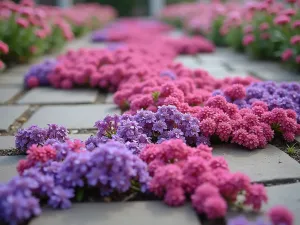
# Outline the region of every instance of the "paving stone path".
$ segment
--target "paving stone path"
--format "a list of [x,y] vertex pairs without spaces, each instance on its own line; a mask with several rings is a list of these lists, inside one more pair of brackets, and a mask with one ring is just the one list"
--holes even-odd
[[[39,88],[31,90],[24,90],[22,85],[24,73],[28,70],[29,66],[18,66],[0,75],[0,183],[5,182],[17,174],[16,169],[17,161],[26,156],[20,155],[14,148],[14,134],[17,128],[35,125],[45,127],[49,123],[56,123],[66,126],[71,133],[71,137],[86,140],[91,134],[95,133],[94,122],[109,114],[120,114],[120,110],[113,103],[112,94],[107,95],[94,90],[56,90],[49,88]],[[286,205],[296,216],[296,224],[300,224],[300,183],[296,183],[300,178],[300,164],[275,146],[269,145],[263,150],[248,151],[229,144],[214,146],[214,155],[222,155],[227,160],[232,171],[240,171],[248,174],[253,181],[261,182],[268,185],[269,203],[264,207],[264,211],[275,204]],[[106,224],[112,225],[117,224],[131,225],[140,224],[148,225],[153,224],[186,224],[192,225],[201,223],[194,211],[189,204],[180,208],[169,208],[161,202],[153,201],[149,202],[105,203],[88,203],[76,204],[68,211],[55,211],[48,209],[38,218],[31,221],[29,225],[50,224],[62,225],[69,224],[83,224],[87,225]],[[286,80],[300,80],[300,76],[287,72],[275,63],[250,61],[243,55],[236,54],[227,49],[217,49],[216,53],[193,56],[180,56],[176,60],[193,69],[201,67],[207,70],[214,76],[218,78],[223,78],[227,76],[244,76],[252,74],[262,79],[279,81]],[[77,49],[81,47],[106,47],[102,44],[90,44],[87,36],[68,45],[65,49]],[[237,213],[229,212],[227,220]]]

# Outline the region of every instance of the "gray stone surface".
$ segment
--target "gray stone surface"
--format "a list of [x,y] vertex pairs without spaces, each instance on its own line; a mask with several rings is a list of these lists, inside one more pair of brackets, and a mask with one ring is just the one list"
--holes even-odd
[[120,112],[115,105],[107,104],[100,104],[96,105],[79,105],[57,106],[45,106],[40,108],[24,125],[24,127],[28,127],[32,125],[36,125],[44,127],[49,123],[54,123],[58,124],[63,125],[70,129],[93,128],[95,122],[102,119],[109,114],[120,114]]
[[113,95],[114,94],[109,94],[106,96],[105,103],[110,104],[114,104]]
[[13,136],[0,136],[0,151],[3,150],[14,149],[15,147],[15,137]]
[[23,84],[23,80],[24,80],[23,76],[13,76],[6,74],[0,74],[0,85],[11,85],[22,86]]
[[188,68],[193,69],[195,69],[200,68],[200,64],[199,63],[196,59],[195,57],[191,56],[178,56],[175,60],[175,62],[179,62],[181,63]]
[[20,99],[19,99],[18,103],[23,104],[39,104],[72,103],[90,103],[95,102],[98,93],[97,90],[75,89],[77,90],[61,90],[50,88],[34,88],[28,92]]
[[18,175],[16,168],[19,160],[25,158],[24,154],[23,156],[0,156],[0,183],[3,183],[8,181],[15,176]]
[[15,120],[25,112],[28,108],[28,106],[0,106],[0,130],[7,130],[11,124],[13,124]]
[[294,139],[296,139],[296,141],[300,142],[300,136],[298,136]]
[[21,91],[21,88],[17,87],[1,87],[0,90],[0,103],[3,103],[11,99],[12,98]]
[[[295,183],[291,184],[279,185],[275,186],[267,187],[268,201],[268,203],[263,205],[263,206],[260,213],[247,212],[243,212],[242,215],[246,216],[249,220],[255,221],[258,217],[259,218],[271,208],[279,205],[287,207],[294,215],[294,225],[296,225],[300,224],[300,195],[298,194],[300,189],[300,183]],[[227,216],[227,220],[229,220],[236,217],[241,215],[241,213],[240,212],[236,212],[230,211]]]
[[300,209],[300,193],[299,195],[300,187],[300,183],[296,183],[292,184],[280,185],[277,186],[267,187],[267,192],[269,197],[268,204],[263,207],[263,210],[266,210],[276,205],[283,205],[287,207],[294,214],[295,218],[295,223],[293,224],[297,225],[300,224],[300,213],[299,215]]
[[73,139],[78,139],[84,141],[88,139],[91,135],[94,135],[92,134],[70,134],[69,137]]
[[230,144],[226,145],[225,144],[214,146],[213,155],[223,156],[227,161],[231,170],[234,172],[242,172],[246,174],[254,181],[261,181],[278,179],[293,178],[300,178],[300,164],[298,163],[284,152],[272,145],[268,145],[265,149],[257,150],[250,151],[242,148],[235,145]]
[[157,224],[158,225],[199,225],[200,223],[192,207],[188,205],[180,207],[168,207],[162,202],[150,202],[103,203],[90,203],[74,204],[70,210],[59,210],[61,211],[46,209],[41,216],[34,219],[28,225],[65,225],[67,224],[74,225],[149,225]]

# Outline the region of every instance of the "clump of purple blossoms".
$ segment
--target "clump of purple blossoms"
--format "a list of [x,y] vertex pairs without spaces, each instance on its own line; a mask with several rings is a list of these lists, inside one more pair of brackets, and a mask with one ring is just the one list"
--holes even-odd
[[28,88],[32,88],[31,80],[34,79],[36,83],[36,86],[48,86],[50,85],[48,77],[54,70],[57,64],[57,60],[55,59],[48,59],[38,64],[36,64],[30,67],[29,71],[25,74],[24,81],[25,86]]
[[264,82],[256,82],[252,84],[246,88],[246,96],[242,98],[232,99],[228,96],[222,91],[218,90],[213,92],[213,96],[217,95],[221,95],[225,97],[227,101],[236,104],[240,108],[250,108],[251,104],[257,100],[265,102],[268,106],[270,110],[277,108],[290,109],[295,111],[297,115],[297,122],[300,123],[300,82],[286,82],[278,83],[271,81],[266,81]]
[[105,144],[99,144],[92,152],[88,151],[84,151],[77,153],[70,153],[64,161],[58,172],[58,183],[65,188],[93,187],[99,189],[101,195],[107,195],[116,191],[120,193],[129,191],[133,183],[137,183],[139,188],[142,192],[146,191],[148,182],[150,178],[147,169],[147,165],[139,157],[132,154],[123,144],[114,141],[110,141]]
[[11,225],[16,225],[20,223],[28,220],[32,217],[37,216],[41,213],[40,198],[44,199],[48,199],[48,205],[49,205],[55,208],[67,208],[71,206],[70,198],[74,197],[73,196],[73,191],[71,190],[65,189],[60,186],[55,186],[54,180],[52,176],[45,175],[35,168],[32,168],[25,171],[22,176],[18,176],[9,181],[7,184],[0,184],[0,220],[7,223]]
[[89,138],[86,142],[87,150],[92,151],[98,144],[107,142],[109,138],[125,144],[134,154],[139,154],[142,148],[149,143],[160,143],[165,140],[174,139],[181,139],[190,146],[196,146],[200,144],[209,144],[209,140],[200,133],[199,120],[189,114],[180,113],[175,106],[160,106],[157,112],[153,112],[146,110],[139,111],[134,115],[112,116],[108,116],[103,120],[97,121],[95,125],[98,129],[97,136]]
[[54,124],[48,124],[48,128],[41,128],[37,126],[32,126],[26,129],[19,129],[16,135],[15,136],[15,142],[16,148],[22,151],[26,152],[28,148],[34,144],[40,145],[44,145],[45,142],[49,139],[54,139],[60,142],[64,142],[68,137],[68,132],[66,128],[65,127]]

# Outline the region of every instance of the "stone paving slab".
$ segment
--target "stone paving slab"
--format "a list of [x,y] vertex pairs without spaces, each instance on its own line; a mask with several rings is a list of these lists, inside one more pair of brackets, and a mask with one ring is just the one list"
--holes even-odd
[[300,178],[300,164],[285,153],[279,149],[272,145],[268,145],[265,149],[257,150],[250,151],[237,146],[238,145],[229,144],[227,145],[224,144],[220,145],[214,146],[213,155],[223,156],[228,162],[230,169],[234,172],[242,172],[246,174],[254,181],[260,181],[280,179],[295,178]]
[[114,94],[109,94],[106,96],[105,103],[110,104],[114,104],[113,95]]
[[210,75],[218,79],[222,79],[228,77],[245,77],[248,75],[245,73],[240,73],[229,71],[228,71],[224,68],[218,68],[214,69],[208,68],[210,69],[206,68],[204,69],[207,71],[208,71]]
[[[268,201],[268,203],[263,205],[263,206],[260,213],[247,212],[243,213],[242,214],[246,216],[249,220],[251,220],[255,221],[255,220],[263,215],[263,212],[266,212],[271,208],[279,205],[286,206],[294,215],[295,222],[294,225],[299,225],[300,223],[300,197],[299,193],[300,187],[300,183],[295,183],[293,184],[289,184],[267,187]],[[227,221],[237,216],[241,215],[241,213],[239,212],[229,212],[227,216]]]
[[32,220],[28,225],[68,225],[66,224],[75,225],[151,225],[155,224],[160,225],[200,225],[200,222],[190,205],[179,207],[168,207],[162,202],[150,201],[152,202],[147,202],[103,203],[88,203],[74,204],[70,210],[54,210],[48,209],[43,211],[42,215]]
[[23,76],[12,76],[4,74],[2,76],[0,73],[0,85],[10,85],[19,86],[23,86],[23,80],[24,80]]
[[8,181],[15,176],[18,175],[16,168],[19,160],[25,158],[25,155],[21,155],[23,156],[0,156],[0,184]]
[[22,90],[20,87],[1,87],[0,90],[0,103],[4,103],[12,98]]
[[25,94],[22,98],[18,100],[18,103],[23,104],[48,104],[75,103],[92,103],[96,101],[97,95],[98,94],[97,90],[78,89],[74,90],[61,90],[50,88],[34,88]]
[[0,151],[3,150],[15,149],[15,137],[13,136],[0,136]]
[[58,124],[63,125],[70,129],[80,129],[93,128],[95,122],[102,119],[106,116],[110,114],[120,114],[120,110],[114,105],[108,104],[97,104],[93,105],[79,105],[57,106],[44,106],[39,109],[24,125],[26,128],[32,125],[36,125],[41,127],[45,127],[49,123],[54,123]]
[[9,126],[13,124],[15,120],[25,112],[28,108],[28,106],[0,106],[0,130],[6,130],[10,127]]
[[73,139],[78,139],[84,141],[85,141],[92,135],[94,134],[70,134],[69,137]]
[[196,59],[195,57],[191,56],[178,56],[175,60],[175,62],[179,62],[183,64],[186,67],[192,69],[196,69],[201,67],[199,63]]

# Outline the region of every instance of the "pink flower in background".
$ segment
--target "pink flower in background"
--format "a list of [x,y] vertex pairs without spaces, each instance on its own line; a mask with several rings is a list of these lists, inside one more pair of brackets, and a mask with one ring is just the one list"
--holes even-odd
[[16,21],[16,22],[19,26],[23,28],[27,28],[29,25],[29,21],[26,19],[22,18],[18,18]]
[[261,39],[265,40],[269,40],[270,38],[270,34],[268,33],[263,33],[260,35]]
[[0,60],[0,70],[4,68],[5,67],[5,63],[4,65],[3,61]]
[[43,30],[37,30],[35,33],[36,37],[41,38],[39,39],[44,39],[47,35],[45,31]]
[[244,36],[243,40],[243,44],[244,46],[248,46],[249,44],[253,43],[255,39],[254,35],[250,34],[246,34],[248,35]]
[[299,64],[300,64],[300,56],[297,56],[296,59],[296,63]]
[[297,2],[297,0],[284,0],[288,3],[293,4]]
[[285,10],[282,12],[282,15],[293,16],[296,14],[296,10],[290,8]]
[[294,218],[293,215],[286,207],[282,206],[276,206],[272,208],[268,211],[268,216],[269,216],[271,221],[273,225],[293,225]]
[[31,46],[30,48],[30,52],[33,54],[35,54],[37,51],[37,47],[35,46]]
[[265,31],[269,29],[269,24],[265,22],[261,24],[260,25],[259,27],[260,31]]
[[9,52],[9,48],[8,45],[0,40],[0,53],[8,54],[7,53]]
[[247,25],[244,29],[244,33],[247,34],[254,32],[253,31],[253,27],[251,25]]
[[295,28],[300,28],[300,20],[297,20],[293,22],[292,27]]
[[282,53],[281,58],[283,61],[287,61],[293,56],[293,52],[292,49],[287,49]]
[[285,15],[281,15],[277,16],[274,20],[274,23],[278,25],[284,25],[290,23],[290,17],[289,17]]
[[296,35],[292,37],[291,38],[290,42],[293,46],[294,45],[300,44],[300,35]]

